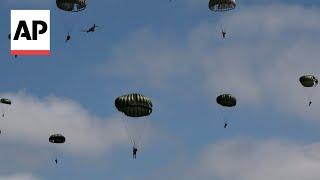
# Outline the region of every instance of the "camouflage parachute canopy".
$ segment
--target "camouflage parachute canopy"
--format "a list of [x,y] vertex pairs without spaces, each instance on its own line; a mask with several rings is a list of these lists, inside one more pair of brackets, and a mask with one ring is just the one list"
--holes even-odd
[[5,98],[1,98],[0,101],[1,103],[11,105],[11,100]]
[[147,97],[143,95],[136,93],[131,93],[133,94],[124,95],[117,98],[116,97],[115,104],[116,108],[121,112],[130,117],[141,117],[150,115],[152,112],[152,104],[151,100]]
[[236,98],[230,94],[221,94],[223,95],[219,95],[216,99],[216,102],[222,106],[229,107],[237,106],[236,105]]
[[63,135],[59,134],[54,134],[49,137],[49,142],[57,144],[60,144],[65,142],[65,137]]
[[313,87],[317,86],[318,82],[318,79],[313,75],[304,75],[300,77],[299,80],[302,85],[302,86],[307,87]]
[[72,12],[76,12],[84,10],[86,7],[86,0],[56,0],[56,4],[59,9],[66,11]]
[[210,0],[209,3],[209,9],[212,11],[226,11],[234,9],[236,6],[236,1],[234,0]]

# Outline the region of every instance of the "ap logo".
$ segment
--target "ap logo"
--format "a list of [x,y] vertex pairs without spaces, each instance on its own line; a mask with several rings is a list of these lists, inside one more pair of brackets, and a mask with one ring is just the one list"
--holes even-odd
[[11,55],[50,55],[50,10],[11,10]]

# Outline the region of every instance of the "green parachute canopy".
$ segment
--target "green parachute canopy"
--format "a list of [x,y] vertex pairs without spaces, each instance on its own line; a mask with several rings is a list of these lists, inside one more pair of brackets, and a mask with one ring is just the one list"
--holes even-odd
[[3,105],[4,104],[11,105],[11,100],[5,98],[1,98],[0,101]]
[[61,144],[65,142],[65,137],[63,135],[59,134],[54,134],[49,137],[49,142],[56,144]]
[[216,99],[216,102],[220,105],[226,107],[232,107],[236,106],[236,98],[230,94],[221,94],[223,95],[219,95]]
[[302,86],[307,87],[313,87],[317,86],[318,82],[318,79],[313,75],[304,75],[300,77],[299,80],[302,85]]
[[236,1],[234,0],[210,0],[209,3],[209,9],[212,11],[218,12],[221,11],[228,11],[234,9],[235,9],[236,5]]
[[56,4],[58,8],[64,11],[73,12],[78,12],[84,10],[86,7],[86,0],[56,0]]
[[136,93],[131,93],[133,94],[124,95],[117,98],[116,97],[115,104],[116,108],[121,112],[130,117],[141,117],[150,115],[152,112],[152,104],[151,100],[147,97],[143,95]]

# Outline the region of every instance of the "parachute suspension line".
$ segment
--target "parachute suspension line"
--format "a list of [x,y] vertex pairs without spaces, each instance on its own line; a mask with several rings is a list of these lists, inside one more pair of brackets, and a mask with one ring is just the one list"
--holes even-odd
[[314,90],[313,88],[307,87],[308,88],[303,88],[305,93],[306,93],[307,102],[305,103],[309,103],[307,105],[308,107],[310,102],[312,102],[312,101]]
[[122,117],[121,119],[123,122],[124,127],[127,135],[130,141],[133,146],[135,145],[135,143],[133,139],[129,134],[129,129],[127,123],[125,119],[127,117]]
[[225,27],[221,24],[220,23],[218,31],[219,35],[223,32],[225,32]]
[[[0,107],[1,105],[1,111],[0,114],[1,112],[0,116],[1,114],[1,119],[5,120],[5,112],[4,108],[5,108],[1,103]],[[1,128],[3,127],[3,123],[5,122],[1,121],[0,134],[2,134],[2,129]]]
[[306,97],[305,97],[307,101],[306,103],[305,101],[305,113],[309,113],[311,109],[310,108],[310,104],[311,106],[310,102],[312,102],[312,95],[311,91],[312,93],[311,89],[307,88],[304,88],[305,94],[306,92]]
[[58,160],[58,150],[55,146],[54,149],[54,157],[53,157],[55,161]]
[[142,139],[148,122],[147,121],[147,117],[138,117],[140,118],[132,117],[125,117],[124,120],[126,130],[132,144],[134,146],[141,148],[142,144]]
[[78,19],[82,19],[80,17],[81,12],[77,12],[76,14],[76,12],[72,12],[70,16],[71,16],[72,20],[70,20],[71,26],[70,26],[68,31],[71,33],[73,33],[76,26],[76,22],[77,23],[81,21]]
[[60,21],[60,23],[62,23],[64,31],[66,31],[67,34],[73,36],[74,30],[76,26],[77,23],[81,21],[77,19],[81,16],[75,12],[65,12],[59,9],[58,14]]
[[221,114],[223,122],[231,122],[232,115],[233,111],[231,108],[224,108],[220,111],[222,112],[222,116]]
[[228,13],[222,12],[222,13],[219,18],[220,18],[220,22],[221,30],[222,31],[226,32],[227,27],[226,26],[225,20],[227,17]]
[[8,112],[9,108],[9,106],[1,104],[0,107],[1,105],[1,114],[0,115],[2,119],[5,119],[6,117],[6,113]]
[[221,121],[226,121],[226,117],[227,119],[226,114],[224,109],[220,109],[222,110],[219,110],[220,116],[219,114],[219,119],[223,120]]
[[216,16],[216,28],[218,32],[219,36],[223,30],[224,31],[225,28],[223,22],[222,18],[223,16],[219,13],[217,13]]
[[3,105],[1,105],[1,118],[3,118],[4,120],[5,116],[5,111]]
[[59,149],[56,145],[56,147],[54,147],[54,157],[53,157],[55,165],[56,164],[58,164],[60,160],[60,156],[61,158]]
[[217,13],[217,17],[216,21],[220,23],[217,23],[218,27],[217,26],[218,32],[219,36],[222,32],[223,30],[224,32],[225,28],[223,24],[222,17],[222,15],[218,15]]
[[142,145],[141,141],[142,143],[143,139],[142,139],[144,136],[145,130],[148,123],[147,117],[143,117],[142,122],[143,120],[143,126],[142,124],[141,130],[137,138],[137,141],[140,142],[140,146],[139,144],[140,148],[143,148],[141,147]]
[[65,27],[69,28],[67,30],[69,35],[71,35],[74,31],[75,26],[76,22],[76,20],[74,20],[76,17],[73,16],[77,16],[72,13],[70,16],[72,17],[69,17],[73,19],[71,21],[70,19],[68,23],[70,23]]
[[50,154],[50,162],[53,161],[51,162],[55,163],[55,160],[58,159],[58,151],[55,145],[56,144],[50,144],[50,149],[52,149],[52,154]]

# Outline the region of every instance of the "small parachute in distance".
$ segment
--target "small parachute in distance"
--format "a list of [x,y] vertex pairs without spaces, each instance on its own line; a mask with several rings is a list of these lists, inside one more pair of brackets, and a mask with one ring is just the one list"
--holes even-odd
[[313,75],[304,75],[300,77],[299,80],[302,85],[302,86],[307,87],[314,87],[318,85],[318,79]]
[[4,109],[8,109],[4,107],[4,106],[11,105],[12,104],[11,100],[10,100],[6,98],[1,98],[0,100],[1,104],[5,105],[0,109],[3,109],[1,111],[3,119],[5,116],[5,112],[6,110]]
[[5,98],[1,98],[0,101],[3,105],[4,104],[11,105],[11,103],[12,105],[11,100]]
[[[55,144],[61,144],[65,143],[65,137],[61,134],[54,134],[49,137],[49,142]],[[55,160],[54,160],[57,165],[58,163],[58,158],[57,156]]]
[[56,4],[58,8],[64,11],[73,12],[77,12],[81,11],[85,9],[87,5],[86,4],[86,0],[56,0]]
[[54,134],[49,137],[49,141],[50,143],[59,144],[65,143],[65,137],[63,135],[59,134]]
[[147,97],[143,95],[136,93],[131,93],[133,94],[124,95],[117,98],[116,97],[115,104],[115,105],[118,110],[119,111],[130,117],[141,117],[150,115],[152,112],[152,104],[151,100]]
[[[318,84],[318,79],[313,75],[304,75],[300,77],[299,80],[302,86],[308,88],[312,87],[316,87]],[[310,91],[308,94],[308,102],[309,100],[308,106],[310,107],[312,103],[312,95]]]
[[[76,12],[79,12],[85,10],[87,5],[86,4],[86,0],[56,0],[56,4],[57,8],[61,10],[66,12],[67,16],[62,19],[69,19],[68,17],[70,16],[71,17],[69,18],[74,17],[70,15],[73,15],[72,13],[79,14]],[[77,24],[74,22],[78,20],[76,19],[82,19],[80,18],[72,18],[72,20],[68,21],[64,26],[66,29],[67,27],[68,32],[67,36],[65,38],[65,42],[67,42],[72,39],[70,34],[72,30],[74,25]],[[61,21],[64,22],[64,20]]]
[[219,95],[216,99],[216,102],[220,105],[226,107],[232,107],[236,106],[237,102],[236,98],[233,95],[229,94],[221,94],[223,95]]
[[[236,1],[234,0],[210,0],[208,5],[210,10],[214,12],[220,12],[232,10],[236,8]],[[225,38],[227,33],[226,30],[223,30],[222,33],[222,37]],[[224,27],[223,29],[225,29]]]
[[[237,102],[236,98],[233,95],[229,94],[221,94],[223,95],[219,95],[216,99],[216,102],[220,105],[227,108],[236,106]],[[228,118],[226,117],[223,118],[225,119],[224,128],[226,129],[228,125],[228,123],[226,119]]]
[[210,10],[215,12],[228,11],[236,8],[236,1],[234,0],[210,0],[209,3],[209,8]]

